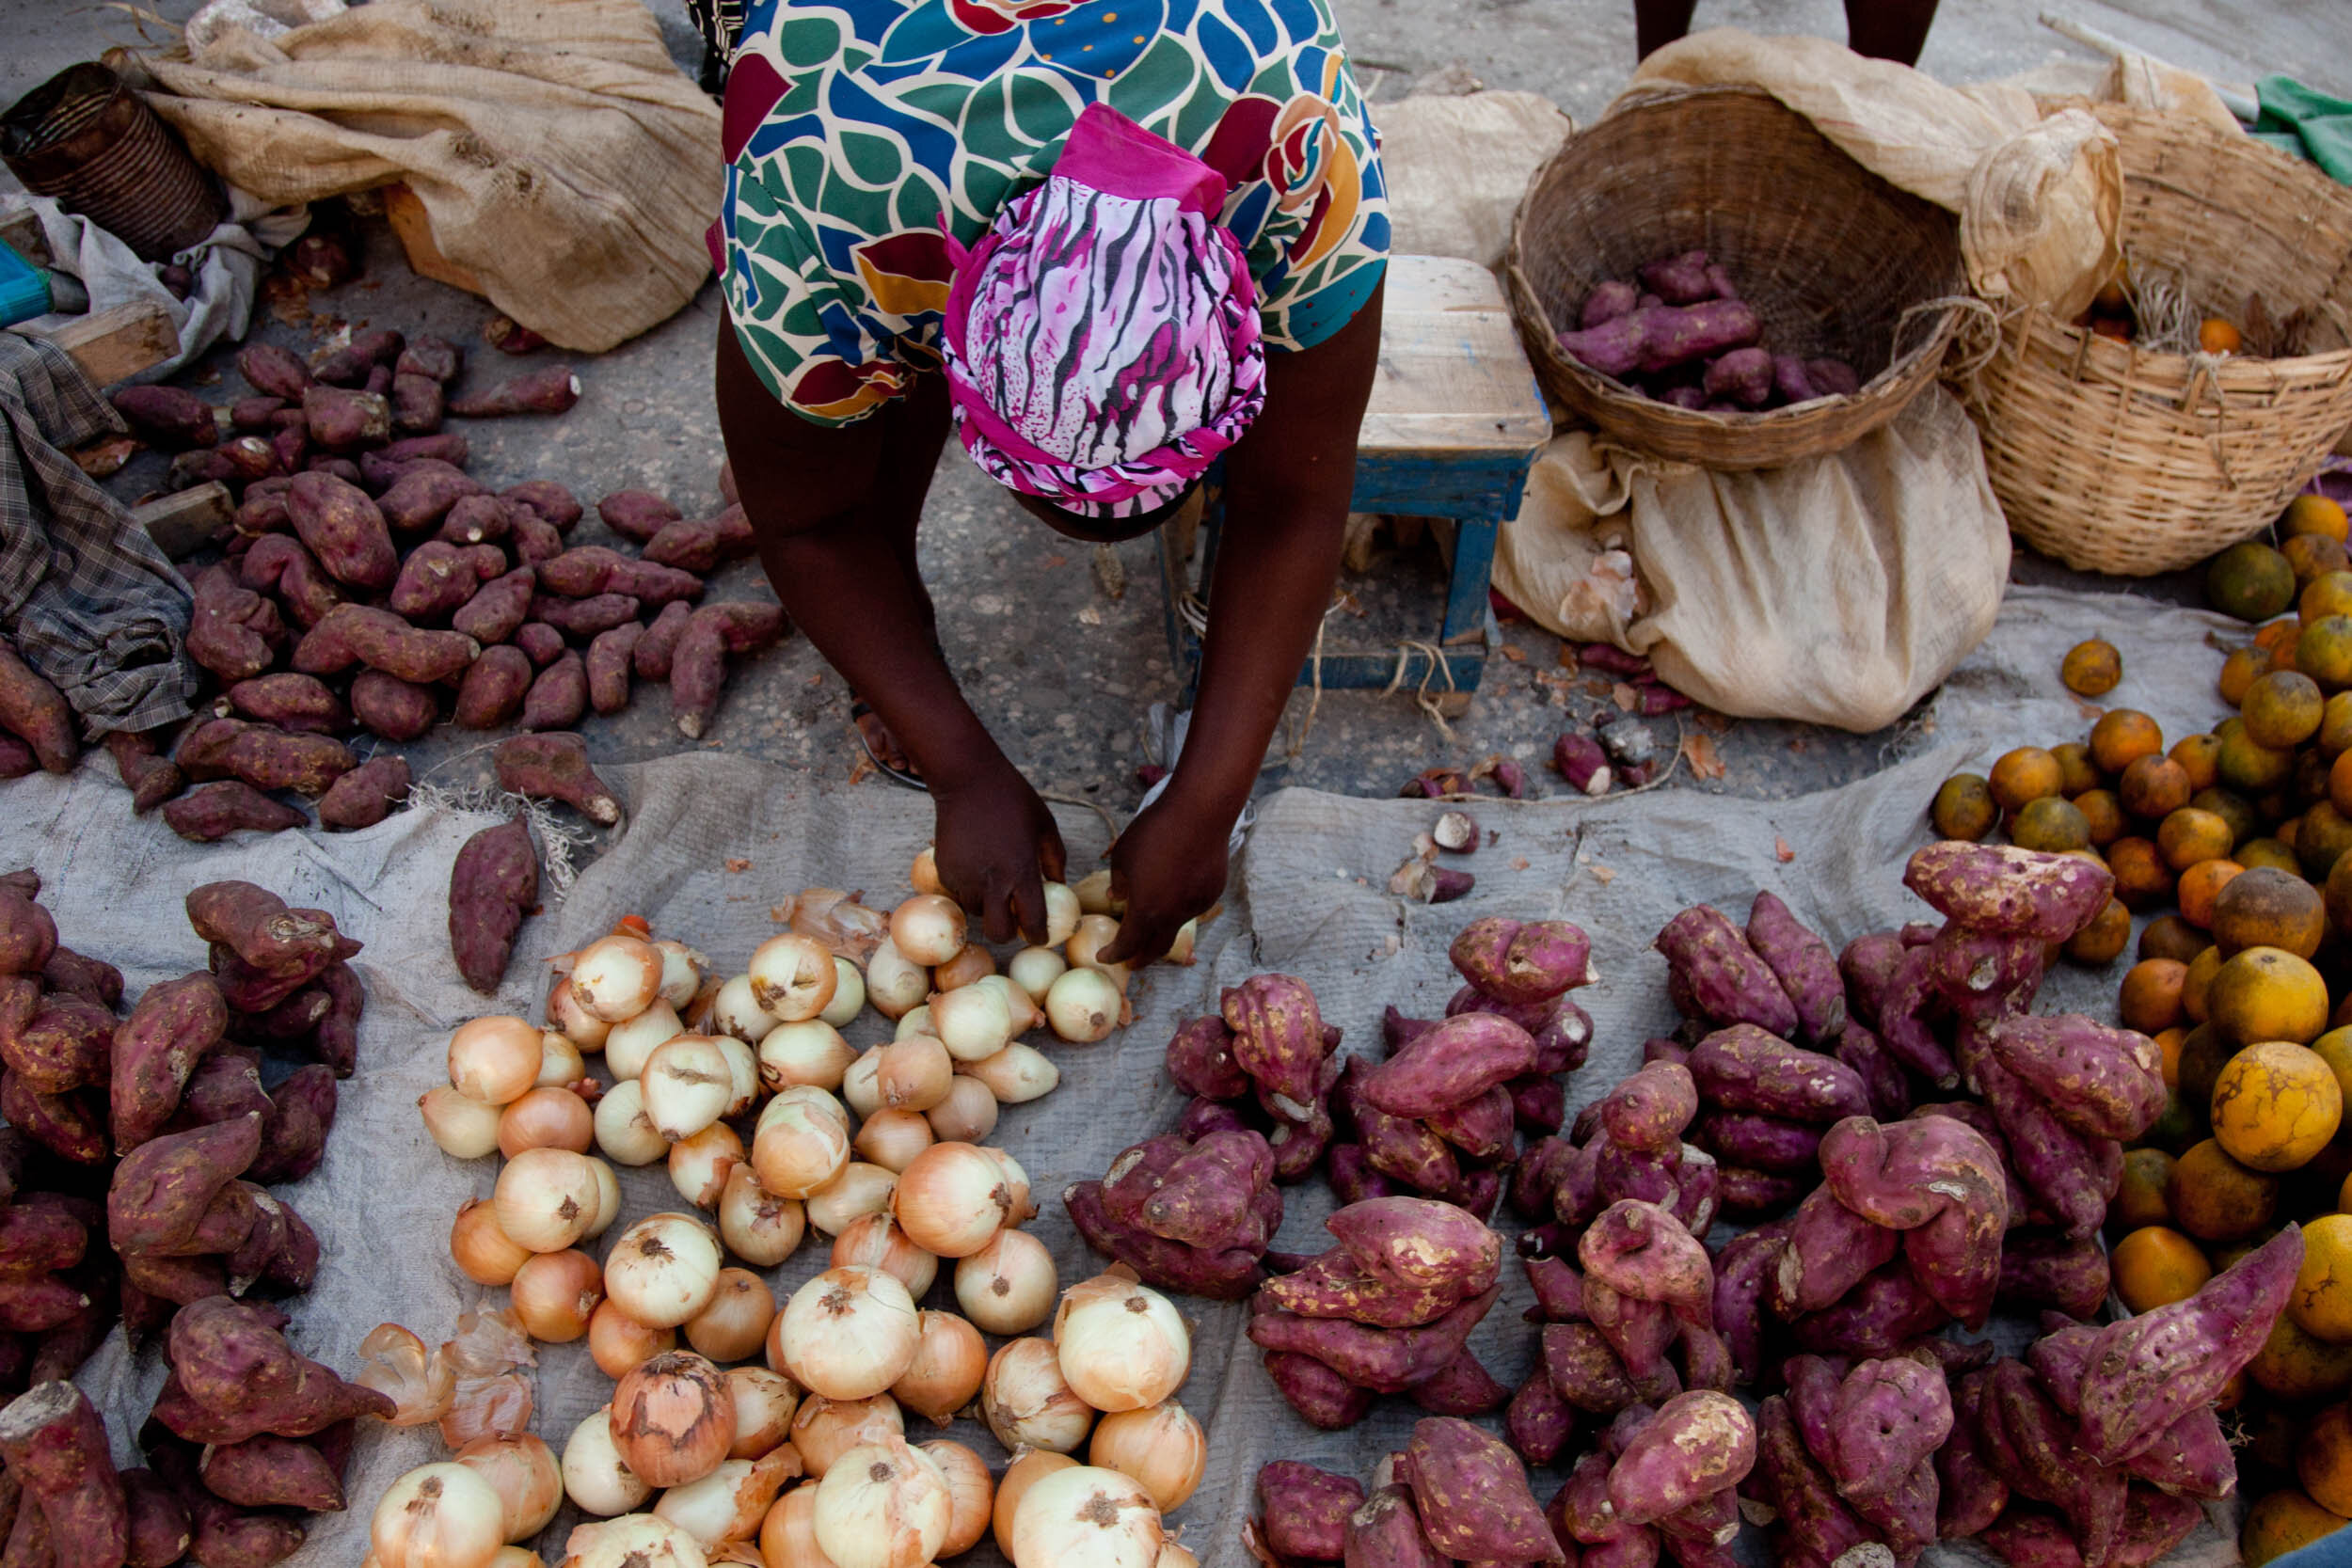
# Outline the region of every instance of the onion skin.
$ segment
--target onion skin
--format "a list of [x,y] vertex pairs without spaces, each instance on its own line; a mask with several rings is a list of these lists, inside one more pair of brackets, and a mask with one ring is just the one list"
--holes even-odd
[[685,1484],[711,1472],[724,1459],[735,1434],[735,1406],[723,1373],[706,1358],[691,1352],[673,1351],[655,1356],[625,1375],[614,1391],[611,1420],[614,1446],[631,1471],[652,1487],[666,1488]]

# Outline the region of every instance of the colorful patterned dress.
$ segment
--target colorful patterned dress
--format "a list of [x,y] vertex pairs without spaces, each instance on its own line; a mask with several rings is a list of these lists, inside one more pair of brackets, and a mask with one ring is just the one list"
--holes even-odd
[[1204,160],[1231,183],[1220,220],[1240,241],[1259,293],[1264,341],[1271,351],[1310,347],[1337,332],[1369,298],[1384,269],[1389,230],[1376,138],[1324,0],[756,0],[735,55],[724,96],[725,198],[709,244],[734,327],[757,375],[787,406],[820,424],[848,423],[902,392],[912,373],[933,368],[951,273],[945,235],[971,245],[1008,202],[1043,180],[1082,108],[1099,100]]

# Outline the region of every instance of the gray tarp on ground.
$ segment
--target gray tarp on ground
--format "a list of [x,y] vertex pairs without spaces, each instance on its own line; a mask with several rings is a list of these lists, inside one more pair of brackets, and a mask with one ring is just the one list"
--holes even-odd
[[[2087,722],[2054,677],[2063,648],[2096,628],[2123,648],[2128,677],[2115,697],[2149,707],[2175,733],[2214,722],[2212,618],[2125,598],[2019,591],[1991,642],[1956,675],[1911,758],[1859,784],[1789,802],[1756,802],[1673,789],[1595,802],[1497,802],[1478,814],[1501,837],[1476,855],[1477,892],[1451,907],[1402,907],[1383,887],[1430,807],[1289,790],[1266,801],[1226,915],[1205,933],[1197,968],[1151,970],[1137,982],[1136,1026],[1096,1048],[1048,1047],[1064,1073],[1055,1095],[1006,1113],[995,1138],[1021,1158],[1046,1205],[1036,1226],[1069,1281],[1099,1270],[1053,1199],[1068,1182],[1099,1175],[1117,1149],[1171,1122],[1182,1100],[1159,1069],[1160,1050],[1178,1018],[1214,1006],[1218,989],[1265,968],[1305,976],[1355,1051],[1375,1046],[1382,1004],[1434,1013],[1454,986],[1444,949],[1462,923],[1482,912],[1573,917],[1593,934],[1601,983],[1579,996],[1597,1020],[1597,1050],[1570,1086],[1581,1104],[1632,1069],[1641,1039],[1671,1022],[1650,936],[1678,907],[1705,899],[1742,911],[1754,889],[1770,886],[1835,941],[1925,912],[1898,884],[1900,861],[1922,838],[1921,805],[1947,768],[2024,738],[2063,739]],[[208,847],[183,844],[151,819],[134,824],[103,762],[67,780],[27,778],[0,794],[0,866],[37,865],[65,941],[120,964],[133,991],[202,964],[179,906],[190,885],[237,876],[334,912],[368,946],[358,961],[370,991],[358,1075],[347,1082],[326,1164],[289,1194],[322,1236],[326,1257],[315,1290],[294,1305],[299,1347],[346,1370],[364,1332],[389,1318],[437,1340],[466,1307],[504,1296],[466,1284],[445,1256],[446,1226],[462,1198],[489,1194],[495,1162],[451,1163],[425,1139],[413,1101],[441,1075],[447,1028],[485,1006],[455,980],[445,944],[442,893],[456,847],[489,817],[415,810],[357,835],[284,834]],[[544,958],[638,911],[734,970],[772,929],[769,908],[805,884],[862,887],[886,901],[930,830],[928,801],[886,788],[851,788],[723,755],[691,754],[613,772],[632,813],[626,837],[584,873],[562,907],[531,923],[500,1004],[520,1012],[535,1004]],[[1282,1406],[1241,1332],[1241,1308],[1184,1300],[1197,1329],[1184,1402],[1215,1433],[1208,1481],[1175,1520],[1211,1568],[1244,1563],[1236,1537],[1257,1465],[1275,1456],[1303,1457],[1359,1476],[1407,1430],[1415,1412],[1396,1400],[1350,1433],[1313,1433]],[[441,1454],[435,1436],[370,1427],[350,1476],[351,1513],[317,1518],[301,1566],[357,1563],[372,1502],[398,1472]],[[559,1451],[573,1424],[608,1398],[609,1386],[578,1345],[542,1349],[537,1429]],[[121,1461],[162,1376],[158,1356],[128,1357],[117,1337],[82,1379],[105,1408]],[[1525,1282],[1517,1272],[1473,1345],[1499,1376],[1515,1386],[1532,1360]],[[1281,1245],[1317,1251],[1327,1189],[1293,1188]],[[2057,975],[2043,1006],[2111,1006],[2112,974]],[[678,1205],[660,1170],[625,1175],[627,1217]],[[1101,823],[1076,812],[1062,817],[1077,871],[1104,846]],[[823,1265],[820,1246],[809,1244],[771,1276],[780,1296]],[[2225,1563],[2235,1552],[2209,1529],[2179,1561]],[[951,1433],[1002,1464],[985,1430],[964,1421]],[[560,1557],[567,1513],[542,1544],[550,1563]],[[870,1014],[850,1031],[861,1045],[882,1032]]]

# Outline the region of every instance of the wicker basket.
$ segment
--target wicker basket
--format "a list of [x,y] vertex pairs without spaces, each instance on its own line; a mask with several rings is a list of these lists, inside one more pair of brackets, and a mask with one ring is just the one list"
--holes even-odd
[[2249,138],[2145,112],[2105,106],[2097,112],[2118,137],[2125,180],[2122,241],[2132,258],[2180,269],[2200,305],[2233,314],[2255,291],[2273,318],[2310,307],[2317,353],[2287,359],[2162,354],[2106,338],[2036,309],[2014,312],[2004,322],[1997,353],[1970,382],[1970,404],[1982,434],[1991,482],[2019,539],[2074,567],[2129,577],[2186,567],[2270,523],[2352,425],[2352,194],[2309,166]]
[[[1717,469],[1760,468],[1836,451],[1887,421],[1933,380],[1962,313],[1957,304],[1904,314],[1914,307],[1967,293],[1954,214],[1885,183],[1821,135],[1809,121],[1759,89],[1722,87],[1671,90],[1615,111],[1573,137],[1534,179],[1518,213],[1507,265],[1515,315],[1545,388],[1589,422],[1633,449]],[[1641,264],[1690,248],[1704,248],[1729,271],[1762,319],[1765,341],[1779,352],[1846,359],[1866,381],[1860,392],[1753,414],[1707,413],[1658,402],[1574,360],[1557,346],[1556,333],[1573,325],[1584,297],[1602,281],[1631,278]]]

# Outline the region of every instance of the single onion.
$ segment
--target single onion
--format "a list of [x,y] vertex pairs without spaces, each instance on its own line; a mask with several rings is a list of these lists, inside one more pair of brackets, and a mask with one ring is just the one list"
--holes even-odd
[[474,1099],[449,1085],[435,1085],[419,1097],[418,1105],[428,1133],[444,1153],[458,1159],[479,1159],[498,1150],[501,1109]]
[[882,1108],[883,1101],[879,1079],[882,1047],[876,1046],[866,1050],[855,1058],[845,1071],[840,1087],[840,1098],[861,1119]]
[[948,1439],[937,1439],[918,1446],[939,1468],[950,1490],[951,1512],[947,1536],[940,1550],[941,1558],[956,1557],[975,1545],[989,1529],[995,1485],[984,1462],[971,1449]]
[[430,1351],[417,1335],[398,1323],[386,1323],[370,1331],[359,1345],[359,1367],[352,1381],[392,1398],[397,1408],[387,1423],[398,1428],[437,1421],[448,1410],[454,1395],[454,1368],[437,1351]]
[[568,974],[558,978],[550,990],[546,1009],[548,1027],[562,1034],[582,1052],[601,1051],[605,1043],[612,1024],[588,1011],[580,1002]]
[[1111,895],[1111,871],[1106,866],[1090,873],[1071,887],[1082,914],[1120,915],[1123,911],[1123,904]]
[[934,1141],[977,1142],[989,1135],[997,1124],[999,1109],[995,1097],[983,1082],[960,1072],[951,1082],[946,1099],[924,1114]]
[[980,1062],[961,1065],[957,1070],[984,1084],[1000,1104],[1019,1104],[1043,1097],[1058,1084],[1059,1069],[1050,1059],[1034,1048],[1016,1040],[995,1054]]
[[758,1459],[785,1443],[790,1434],[792,1420],[800,1402],[800,1391],[787,1376],[766,1368],[746,1366],[728,1369],[725,1374],[736,1410],[736,1435],[728,1452],[731,1459]]
[[586,1101],[569,1088],[536,1086],[507,1104],[498,1116],[497,1139],[498,1150],[511,1160],[528,1148],[557,1148],[584,1155],[594,1140],[594,1115]]
[[858,1400],[885,1391],[907,1370],[920,1340],[916,1312],[907,1290],[895,1276],[866,1264],[827,1269],[799,1288],[785,1306],[777,1332],[785,1370],[810,1392],[834,1400]]
[[[542,1559],[534,1552],[524,1546],[511,1544],[502,1547],[492,1559],[490,1568],[546,1568]],[[374,1560],[372,1555],[363,1563],[362,1568],[367,1568]]]
[[723,1374],[710,1361],[691,1352],[672,1351],[651,1358],[620,1378],[612,1404],[612,1436],[623,1461],[632,1472],[656,1487],[679,1486],[709,1473],[723,1461],[734,1439],[734,1403]]
[[916,894],[944,895],[946,890],[937,874],[934,846],[926,846],[914,859],[910,871],[909,881]]
[[593,1125],[598,1148],[609,1159],[621,1165],[641,1166],[666,1157],[668,1143],[654,1127],[644,1107],[641,1085],[636,1079],[628,1079],[616,1084],[600,1097],[593,1112]]
[[487,1016],[468,1021],[453,1032],[448,1045],[448,1070],[452,1085],[467,1097],[490,1105],[503,1105],[521,1096],[535,1083],[544,1051],[538,1028],[520,1019],[507,1016]]
[[751,1165],[744,1164],[730,1169],[719,1204],[718,1218],[722,1240],[729,1253],[758,1268],[771,1268],[785,1261],[797,1248],[804,1233],[805,1218],[800,1202],[771,1194],[760,1185]]
[[616,1173],[605,1159],[592,1155],[587,1158],[596,1174],[599,1192],[599,1204],[596,1213],[583,1235],[583,1239],[599,1238],[619,1216],[621,1197]]
[[914,1243],[942,1257],[961,1259],[981,1250],[1009,1220],[1017,1202],[1004,1165],[980,1147],[961,1143],[938,1143],[919,1153],[900,1174],[893,1200],[894,1213]]
[[936,1034],[951,1056],[961,1061],[979,1061],[1004,1048],[1014,1033],[1013,1021],[1002,993],[993,988],[972,985],[935,996],[930,1005]]
[[998,1349],[984,1373],[981,1396],[982,1415],[991,1431],[1009,1450],[1018,1443],[1065,1453],[1073,1450],[1086,1439],[1097,1413],[1066,1382],[1053,1342],[1038,1338],[1014,1338]]
[[724,1543],[748,1539],[756,1532],[782,1485],[799,1476],[801,1468],[797,1454],[779,1449],[758,1460],[728,1459],[700,1480],[667,1491],[656,1504],[653,1513],[684,1530],[707,1552],[715,1550]]
[[689,1137],[720,1120],[733,1098],[733,1072],[717,1041],[703,1036],[680,1035],[664,1042],[652,1053],[639,1077],[644,1110],[657,1132],[673,1143]]
[[906,1289],[911,1298],[919,1299],[928,1292],[936,1276],[938,1259],[911,1242],[887,1212],[862,1214],[837,1234],[831,1251],[829,1266],[837,1268],[855,1264],[878,1268],[897,1278]]
[[928,1002],[912,1009],[898,1020],[893,1037],[894,1040],[902,1040],[914,1036],[924,1036],[937,1039],[938,1034],[930,1006]]
[[862,1215],[890,1212],[897,1175],[874,1164],[852,1161],[832,1181],[809,1194],[804,1204],[808,1224],[828,1236],[838,1236]]
[[1019,1504],[1033,1482],[1056,1471],[1075,1467],[1078,1462],[1063,1454],[1047,1449],[1017,1449],[997,1485],[993,1509],[993,1533],[999,1551],[1010,1560],[1012,1529]]
[[929,968],[911,959],[892,942],[886,939],[874,951],[866,964],[864,977],[867,999],[876,1009],[894,1022],[923,1002],[932,990]]
[[604,1299],[603,1272],[596,1260],[581,1251],[568,1250],[532,1255],[517,1272],[511,1285],[511,1306],[532,1338],[550,1343],[567,1343],[587,1334],[590,1321]]
[[1195,955],[1198,938],[1199,919],[1188,920],[1180,927],[1172,939],[1169,949],[1164,957],[1163,961],[1181,966],[1190,966],[1196,962]]
[[505,1540],[511,1544],[534,1536],[551,1521],[564,1497],[564,1486],[558,1459],[544,1441],[530,1432],[481,1437],[460,1449],[453,1459],[489,1482],[501,1499]]
[[1010,1024],[1010,1035],[1016,1037],[1046,1021],[1041,1006],[1028,992],[1005,975],[994,974],[977,983],[977,989],[994,992],[1004,1001]]
[[660,940],[653,944],[661,958],[662,969],[657,994],[675,1007],[685,1008],[696,994],[708,966],[708,958],[682,942],[672,940]]
[[[1079,895],[1067,884],[1048,881],[1043,886],[1047,927],[1045,944],[1048,948],[1058,947],[1070,938],[1084,911]],[[1104,886],[1107,889],[1107,873],[1097,873],[1104,878]]]
[[709,1560],[688,1532],[668,1520],[650,1513],[632,1513],[607,1520],[585,1522],[575,1527],[566,1539],[564,1568],[708,1568]]
[[809,1477],[821,1478],[838,1457],[859,1447],[903,1434],[903,1417],[897,1403],[885,1393],[862,1401],[831,1401],[812,1394],[803,1400],[793,1422],[791,1439]]
[[764,1568],[837,1568],[817,1544],[812,1519],[818,1485],[813,1479],[784,1494],[771,1509],[762,1525],[759,1536],[759,1551]]
[[812,1520],[818,1546],[841,1568],[923,1568],[936,1558],[945,1542],[952,1513],[952,1499],[944,1475],[933,1461],[899,1438],[853,1449],[829,1469],[818,1486]]
[[1151,1406],[1104,1416],[1093,1430],[1089,1450],[1089,1464],[1122,1472],[1141,1484],[1164,1514],[1181,1507],[1196,1490],[1204,1474],[1207,1455],[1205,1433],[1198,1421],[1172,1399]]
[[641,1075],[647,1060],[659,1046],[685,1032],[681,1019],[666,1001],[657,1000],[650,1007],[624,1022],[614,1025],[607,1037],[605,1052],[606,1065],[616,1080],[635,1080]]
[[739,974],[725,981],[717,993],[707,1022],[712,1030],[755,1046],[780,1022],[759,1006],[754,996],[749,974]]
[[890,914],[891,943],[912,963],[928,966],[943,964],[954,958],[966,943],[967,922],[963,911],[952,900],[940,894],[917,894],[901,902]]
[[641,1505],[654,1489],[630,1470],[612,1439],[610,1404],[596,1410],[575,1427],[563,1452],[560,1467],[566,1496],[586,1513],[603,1516],[621,1515]]
[[581,1239],[600,1208],[601,1195],[594,1169],[584,1155],[564,1148],[534,1148],[519,1152],[503,1166],[495,1184],[493,1201],[500,1229],[518,1244],[533,1252],[561,1251]]
[[832,1023],[819,1019],[777,1025],[759,1040],[756,1055],[761,1084],[771,1093],[795,1085],[811,1085],[831,1091],[840,1088],[844,1074],[858,1055]]
[[485,1568],[505,1542],[502,1503],[490,1483],[473,1470],[452,1461],[418,1466],[398,1478],[383,1494],[372,1516],[370,1540],[373,1555],[385,1568]]
[[634,1321],[619,1305],[608,1299],[600,1303],[591,1315],[587,1335],[590,1355],[604,1375],[616,1380],[652,1356],[675,1348],[677,1333],[671,1327],[653,1328]]
[[750,1046],[730,1037],[716,1037],[714,1041],[726,1060],[730,1075],[730,1098],[723,1116],[726,1119],[732,1119],[749,1112],[760,1098],[761,1085],[756,1055]]
[[684,1325],[685,1336],[694,1350],[716,1363],[740,1361],[758,1354],[776,1311],[773,1294],[756,1274],[738,1266],[721,1270],[712,1302]]
[[1051,947],[1027,947],[1016,953],[1007,966],[1006,974],[1011,983],[1017,986],[1036,1004],[1041,1006],[1054,981],[1066,972],[1069,965],[1061,954]]
[[1036,1216],[1037,1210],[1032,1200],[1031,1185],[1025,1170],[1009,1152],[999,1147],[988,1147],[984,1150],[996,1164],[1004,1177],[1009,1203],[1006,1223],[1008,1227],[1016,1227]]
[[849,958],[836,955],[834,959],[836,982],[834,998],[818,1015],[818,1019],[837,1029],[849,1023],[859,1015],[866,1001],[866,989],[864,975]]
[[882,1108],[865,1119],[851,1147],[859,1159],[896,1172],[901,1171],[917,1154],[936,1141],[931,1126],[923,1114],[901,1109]]
[[1070,1043],[1091,1044],[1105,1038],[1118,1027],[1124,1000],[1113,978],[1099,969],[1075,965],[1052,984],[1043,1002],[1048,1022],[1057,1037]]
[[958,1261],[954,1278],[955,1295],[966,1318],[985,1332],[1001,1336],[1023,1335],[1043,1323],[1054,1307],[1058,1278],[1050,1251],[1034,1235],[1009,1227],[1003,1229],[983,1249]]
[[1121,1265],[1068,1288],[1057,1311],[1053,1331],[1064,1377],[1075,1392],[1097,1410],[1109,1413],[1139,1409],[1167,1400],[1184,1382],[1189,1370],[1189,1335],[1180,1314],[1165,1296],[1139,1282]]
[[586,1077],[586,1066],[580,1047],[562,1034],[548,1028],[542,1031],[542,1057],[539,1072],[534,1082],[536,1087],[567,1087],[580,1082]]
[[1043,1476],[1028,1488],[1014,1516],[1011,1558],[1015,1568],[1153,1568],[1166,1537],[1160,1513],[1139,1483],[1117,1472],[1093,1466],[1078,1466]]
[[989,1355],[977,1329],[959,1316],[937,1310],[922,1310],[918,1316],[918,1342],[914,1360],[889,1391],[902,1407],[926,1417],[944,1429],[978,1393]]
[[461,1204],[452,1227],[450,1251],[461,1273],[475,1283],[496,1287],[509,1284],[525,1260],[534,1255],[507,1237],[498,1224],[494,1204],[479,1199],[469,1199]]
[[1130,966],[1123,963],[1104,963],[1099,956],[1114,942],[1120,927],[1117,920],[1108,915],[1089,914],[1082,918],[1064,948],[1065,955],[1073,968],[1097,968],[1112,980],[1121,994],[1125,993],[1131,975]]
[[1179,1542],[1172,1533],[1164,1539],[1159,1554],[1153,1561],[1152,1568],[1200,1568],[1199,1558]]
[[850,1163],[850,1142],[846,1117],[832,1097],[815,1086],[798,1085],[781,1091],[766,1105],[756,1124],[749,1159],[762,1188],[780,1196],[802,1199],[836,1179]]
[[831,1002],[837,982],[832,953],[813,938],[787,932],[768,939],[753,953],[747,971],[754,1001],[763,1010],[781,1022],[797,1022],[818,1017]]
[[612,934],[592,942],[575,956],[570,977],[574,998],[589,1014],[616,1025],[644,1012],[662,998],[663,958],[652,944],[630,935]]
[[996,974],[995,960],[987,948],[977,943],[968,943],[952,958],[935,966],[933,973],[934,990],[940,993],[946,993],[973,985],[982,978]]
[[933,1037],[917,1036],[884,1044],[876,1050],[875,1079],[883,1105],[917,1112],[926,1111],[944,1101],[953,1075],[954,1061],[944,1043]]
[[744,1163],[744,1150],[739,1137],[723,1122],[715,1122],[695,1134],[670,1147],[668,1167],[674,1186],[681,1196],[700,1209],[714,1209],[721,1199],[731,1173]]
[[699,1313],[714,1295],[721,1264],[720,1247],[707,1227],[692,1216],[675,1212],[656,1213],[631,1226],[615,1243],[606,1263],[606,1294],[634,1320],[653,1328],[675,1328]]

